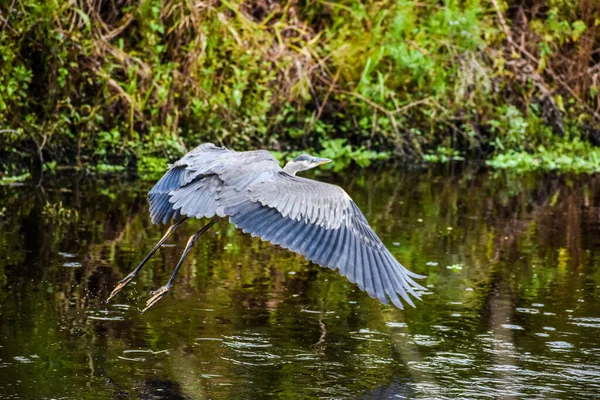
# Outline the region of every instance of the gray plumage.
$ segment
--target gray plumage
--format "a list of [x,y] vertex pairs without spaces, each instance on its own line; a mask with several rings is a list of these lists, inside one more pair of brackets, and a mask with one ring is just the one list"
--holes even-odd
[[415,290],[424,288],[413,280],[423,277],[413,273],[404,267],[395,259],[369,225],[362,212],[344,190],[337,186],[296,176],[296,171],[311,168],[311,164],[323,159],[302,155],[282,169],[275,158],[267,150],[237,152],[208,143],[199,146],[174,163],[149,193],[150,213],[153,224],[163,224],[180,217],[228,217],[235,226],[245,232],[298,253],[317,264],[336,270],[374,298],[388,305],[388,298],[399,308],[404,308],[399,296],[407,303],[415,306],[409,295],[419,298]]

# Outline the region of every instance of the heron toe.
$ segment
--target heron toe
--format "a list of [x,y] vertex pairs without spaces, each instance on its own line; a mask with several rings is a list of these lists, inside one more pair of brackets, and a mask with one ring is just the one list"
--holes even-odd
[[147,301],[146,306],[142,311],[142,313],[144,313],[159,301],[167,294],[170,289],[170,285],[166,285],[156,290],[151,292],[152,297]]
[[107,299],[106,301],[107,303],[123,289],[135,276],[136,275],[130,274],[129,275],[120,281],[119,282],[113,290],[110,295]]

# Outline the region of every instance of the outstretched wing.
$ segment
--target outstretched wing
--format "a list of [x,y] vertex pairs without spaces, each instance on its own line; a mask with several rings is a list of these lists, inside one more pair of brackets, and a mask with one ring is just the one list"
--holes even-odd
[[151,219],[153,223],[157,224],[161,223],[166,224],[172,219],[184,215],[190,217],[211,217],[215,215],[219,208],[220,191],[224,188],[238,193],[254,181],[262,172],[279,169],[278,161],[267,151],[260,151],[236,152],[222,147],[218,147],[209,142],[195,148],[169,167],[167,172],[150,191],[148,195]]
[[198,146],[188,153],[172,165],[169,165],[169,169],[165,174],[155,185],[148,194],[148,199],[150,207],[150,214],[152,223],[157,224],[166,224],[173,218],[178,218],[181,214],[180,207],[176,208],[170,200],[171,193],[187,186],[195,180],[201,180],[212,164],[218,159],[229,153],[236,153],[227,149],[218,147],[209,142]]
[[404,308],[398,294],[409,304],[414,306],[409,294],[419,298],[414,289],[424,289],[412,278],[423,278],[405,268],[394,258],[371,228],[360,209],[340,187],[308,179],[289,175],[281,171],[272,171],[267,177],[263,176],[245,189],[246,200],[227,206],[224,210],[234,224],[243,231],[301,254],[315,263],[336,270],[374,298],[388,304],[387,295],[398,308]]

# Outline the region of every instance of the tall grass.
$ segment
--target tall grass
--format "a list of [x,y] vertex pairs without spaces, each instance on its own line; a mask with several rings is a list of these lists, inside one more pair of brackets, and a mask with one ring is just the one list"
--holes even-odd
[[600,7],[592,0],[536,0],[531,4],[447,0],[442,4],[434,0],[322,1],[73,0],[69,1],[0,0],[0,162],[6,175],[29,166],[73,165],[86,168],[116,165],[152,169],[199,142],[209,140],[238,148],[265,147],[285,152],[305,148],[376,158],[377,154],[437,160],[525,152],[576,138],[588,143],[600,142],[600,31]]

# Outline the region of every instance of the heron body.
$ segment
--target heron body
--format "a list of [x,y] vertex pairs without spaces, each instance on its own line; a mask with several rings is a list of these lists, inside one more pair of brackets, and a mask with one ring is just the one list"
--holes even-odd
[[304,154],[291,161],[283,169],[270,152],[263,150],[238,152],[206,143],[195,148],[169,167],[165,174],[148,193],[152,223],[163,224],[175,221],[161,240],[136,269],[118,284],[108,300],[118,293],[137,273],[145,263],[180,224],[189,218],[213,218],[209,224],[192,236],[168,284],[154,292],[144,311],[161,299],[170,288],[185,257],[199,236],[221,218],[227,218],[238,228],[247,233],[300,254],[315,263],[338,271],[374,298],[388,305],[388,298],[399,308],[404,308],[400,298],[414,307],[410,295],[420,298],[414,289],[423,289],[414,279],[423,277],[406,269],[395,259],[369,225],[363,213],[343,189],[338,186],[297,176],[296,173],[331,161]]

